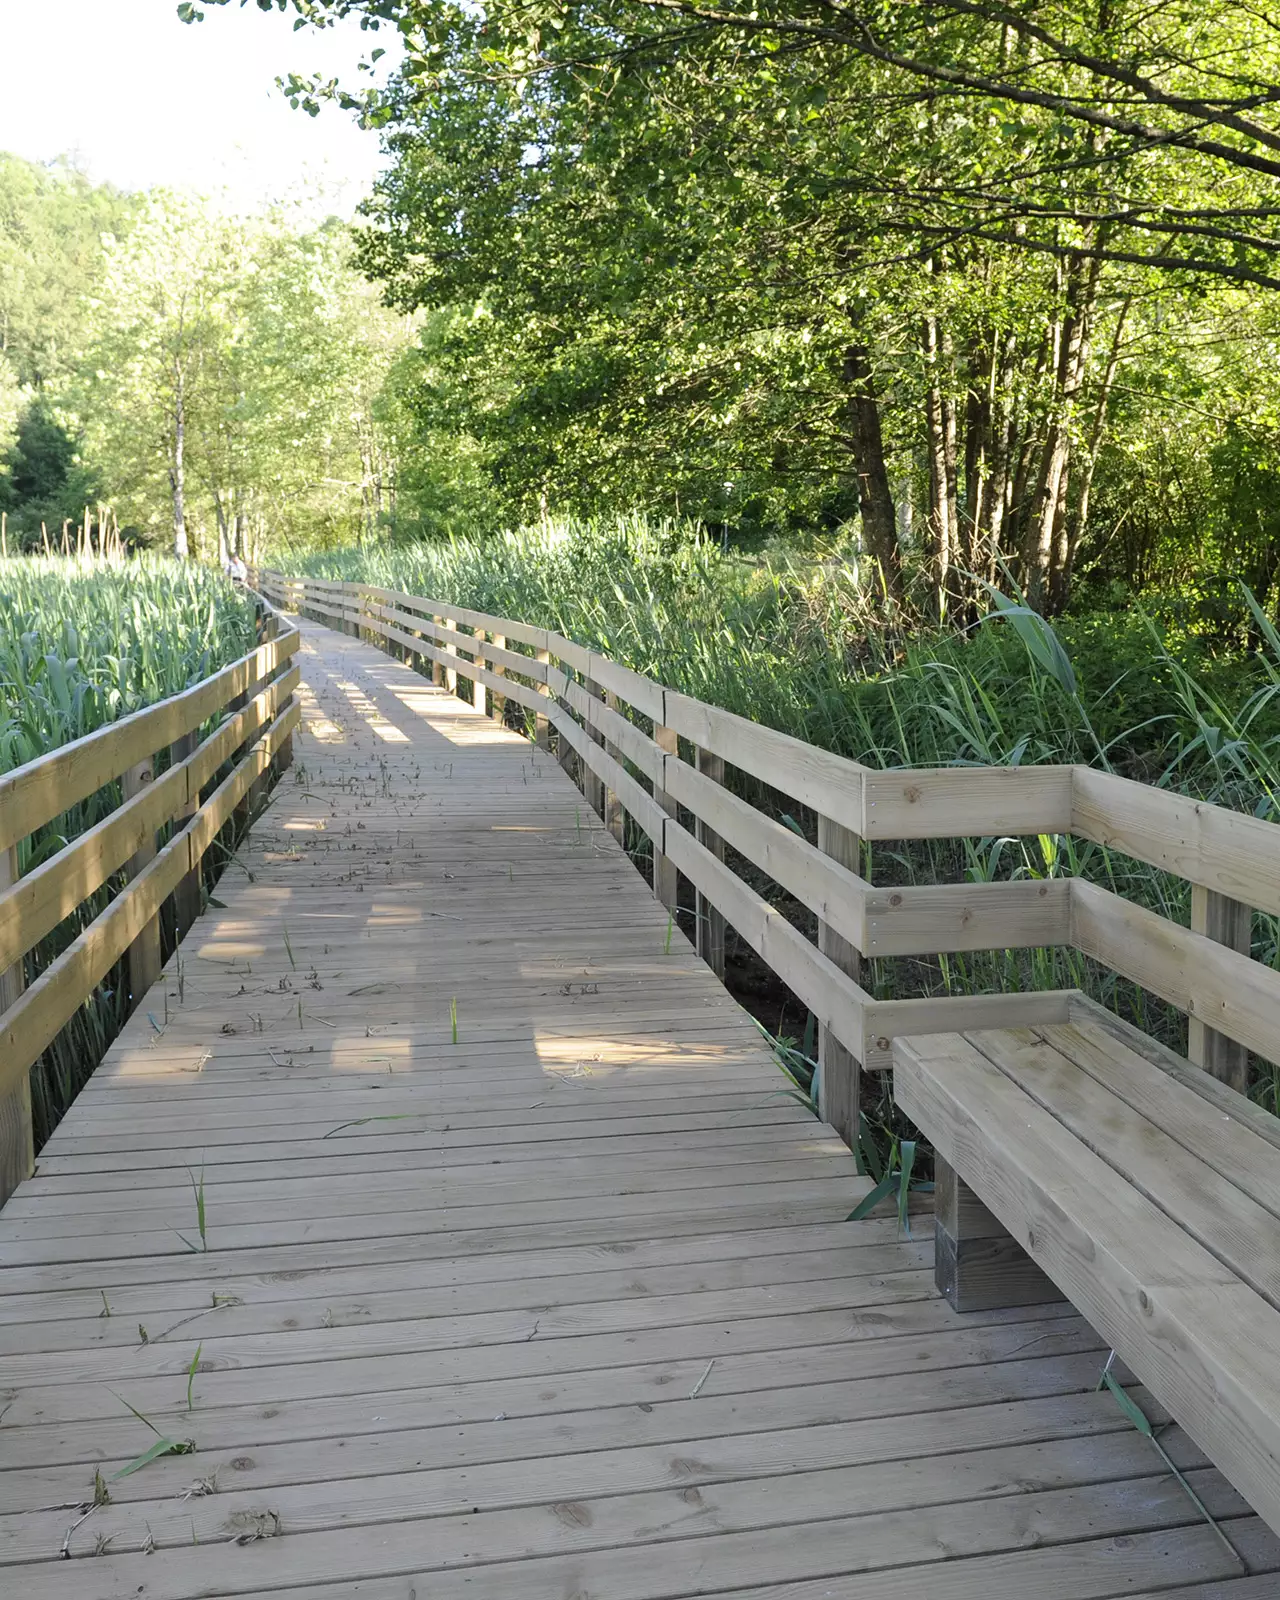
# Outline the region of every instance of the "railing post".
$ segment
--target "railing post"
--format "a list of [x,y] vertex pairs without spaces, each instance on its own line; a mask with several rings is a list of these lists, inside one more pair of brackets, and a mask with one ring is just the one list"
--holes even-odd
[[[678,908],[678,873],[674,861],[667,856],[662,846],[664,842],[654,839],[653,844],[653,888],[655,895],[674,917]],[[678,737],[675,730],[660,724],[654,724],[654,741],[664,753],[664,762],[678,759]],[[654,799],[666,814],[667,820],[663,828],[678,826],[676,804],[663,785],[655,783]]]
[[[293,735],[291,730],[286,737],[281,740],[274,757],[274,764],[277,780],[293,766]],[[293,703],[293,691],[277,706],[276,717],[282,716]]]
[[[825,1026],[820,1026],[818,1040],[820,1101],[822,1115],[852,1149],[857,1150],[860,1124],[861,1079],[860,1062]],[[857,834],[821,814],[818,820],[818,844],[821,851],[854,873],[860,873],[861,840]],[[818,920],[818,949],[856,982],[860,972],[860,956],[857,948],[824,921]]]
[[[248,792],[249,819],[254,817],[261,807],[265,793],[269,788],[269,772],[265,771],[251,782]],[[268,613],[264,619],[261,634],[261,643],[268,643],[278,636],[279,623],[274,613]],[[249,694],[250,701],[268,687],[269,676],[265,674],[252,685]],[[251,743],[261,737],[269,723],[269,718],[251,737]]]
[[[535,715],[534,740],[536,747],[549,751],[550,747],[551,723],[549,717],[538,711]],[[551,659],[549,649],[534,650],[534,659],[549,670]],[[566,743],[560,740],[559,763],[567,771]],[[550,684],[544,683],[538,686],[540,693],[550,699],[551,694]]]
[[[550,750],[550,717],[539,710],[533,714],[533,741],[540,750]],[[534,650],[533,659],[550,671],[550,650]],[[537,692],[547,699],[553,698],[550,692],[550,683],[539,683]],[[562,766],[566,763],[560,762]]]
[[[505,724],[506,696],[495,691],[491,691],[490,702],[492,718],[501,724]],[[492,645],[498,649],[506,649],[506,637],[496,633],[491,636]],[[495,676],[501,677],[505,676],[505,667],[500,662],[491,662],[490,669]]]
[[[201,912],[201,878],[198,866],[185,873],[171,896],[173,909],[176,939],[181,941]],[[195,730],[174,742],[170,747],[170,766],[178,766],[194,753],[199,741],[199,731]],[[199,807],[199,797],[197,793],[176,810],[173,819],[175,833],[185,827]]]
[[[1247,956],[1252,953],[1252,907],[1193,883],[1191,909],[1191,930]],[[1211,1028],[1200,1018],[1191,1015],[1189,1022],[1188,1053],[1190,1061],[1242,1094],[1248,1093],[1248,1047]]]
[[[242,840],[250,824],[254,795],[252,786],[233,809],[234,826],[233,831],[237,841]],[[236,696],[229,702],[227,710],[230,715],[235,715],[244,709],[256,695],[261,683],[254,682],[242,693]],[[260,611],[257,618],[256,645],[260,646],[265,642],[266,614]],[[238,761],[243,758],[256,735],[250,735],[236,750],[234,758]],[[344,617],[342,626],[345,634],[350,626]],[[345,610],[345,587],[343,605]]]
[[[453,667],[445,667],[444,672],[444,685],[450,694],[456,694],[457,684],[457,670]],[[446,618],[443,625],[446,630],[456,633],[457,627],[456,621],[450,618]],[[444,647],[446,654],[457,657],[457,644],[446,643]]]
[[[620,845],[625,845],[625,814],[623,805],[617,794],[606,786],[604,800],[604,814],[606,825]],[[606,753],[614,760],[621,764],[623,758],[620,749],[605,736],[604,741]],[[619,698],[611,692],[606,692],[603,697],[605,705],[616,713],[621,714]]]
[[[159,915],[152,917],[129,948],[128,957],[132,1010],[159,976],[161,969],[161,938]],[[154,781],[154,758],[148,758],[124,773],[122,779],[122,793],[125,800],[133,799]],[[137,877],[154,858],[157,852],[155,836],[153,832],[127,864],[126,875],[130,882]]]
[[[724,917],[699,890],[697,894],[696,931],[697,953],[723,983],[726,973],[726,954],[725,945],[726,925]],[[699,747],[696,752],[697,770],[712,781],[724,784],[724,760]],[[724,861],[725,848],[723,839],[699,818],[697,825],[697,839],[717,860]]]
[[[22,1180],[30,1176],[34,1168],[34,1145],[30,1075],[29,1071],[16,1088],[0,1100],[0,1207]],[[0,1014],[16,1003],[25,990],[25,958],[21,956],[8,970],[0,974]],[[10,887],[19,879],[17,844],[0,852],[0,891]]]
[[[444,670],[439,661],[433,658],[431,662],[431,681],[434,686],[444,686]],[[429,619],[433,626],[438,629],[443,626],[443,620],[440,616],[432,614]],[[441,641],[433,635],[431,642],[436,649],[442,648]]]
[[485,641],[485,631],[473,627],[473,636],[476,647],[473,651],[473,664],[476,674],[472,682],[474,708],[483,715],[487,713],[486,689],[479,677],[479,672],[484,668],[479,648]]
[[[588,804],[597,815],[604,819],[606,813],[605,798],[605,786],[602,779],[592,770],[584,759],[582,763],[582,789]],[[603,746],[605,742],[603,734],[591,726],[590,722],[584,718],[584,732],[588,741]],[[585,682],[586,695],[595,700],[603,700],[604,692],[598,683],[588,677]]]

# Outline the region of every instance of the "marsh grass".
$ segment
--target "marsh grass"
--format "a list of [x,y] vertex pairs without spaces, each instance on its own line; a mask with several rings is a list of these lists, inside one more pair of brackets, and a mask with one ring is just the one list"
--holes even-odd
[[[0,560],[0,774],[201,680],[253,647],[254,613],[250,600],[210,570],[153,558],[125,562],[24,557]],[[31,1077],[36,1146],[43,1144],[117,1032],[131,1008],[126,962],[121,962],[45,1053]],[[120,784],[115,781],[53,820],[18,846],[19,872],[30,871],[113,810],[120,800]],[[118,873],[25,957],[26,981],[32,984],[117,893],[125,880]],[[166,953],[173,947],[173,928],[164,926]]]

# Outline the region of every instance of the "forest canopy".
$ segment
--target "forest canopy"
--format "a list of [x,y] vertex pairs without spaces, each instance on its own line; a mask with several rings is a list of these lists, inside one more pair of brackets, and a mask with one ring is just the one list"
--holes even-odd
[[66,161],[45,167],[0,154],[0,503],[10,547],[60,546],[64,527],[111,516],[134,546],[157,545],[214,559],[231,549],[256,550],[267,535],[316,542],[353,537],[392,515],[394,487],[382,398],[388,373],[413,338],[410,320],[388,308],[354,264],[351,232],[345,223],[304,224],[287,209],[246,216],[208,200],[162,191],[132,195],[92,182]]
[[[1061,610],[1075,593],[1129,593],[1160,579],[1204,594],[1241,576],[1263,595],[1276,589],[1280,453],[1277,383],[1280,198],[1280,31],[1262,9],[1236,0],[1005,4],[998,0],[783,0],[768,6],[700,0],[496,0],[482,7],[439,0],[255,0],[313,26],[358,17],[375,53],[393,30],[405,64],[385,89],[293,79],[292,96],[309,111],[334,98],[383,130],[390,165],[369,208],[357,258],[399,309],[424,316],[421,355],[405,369],[401,405],[461,493],[442,497],[452,520],[625,506],[691,514],[731,541],[822,536],[857,539],[891,595],[923,594],[935,614],[968,615],[985,582],[1007,573],[1045,610]],[[232,0],[181,7],[191,21]]]

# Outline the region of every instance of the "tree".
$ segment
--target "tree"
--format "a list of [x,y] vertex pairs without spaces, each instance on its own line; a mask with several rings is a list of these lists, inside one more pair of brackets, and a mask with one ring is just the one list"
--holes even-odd
[[[1280,34],[1251,0],[1206,0],[1191,13],[1177,0],[1102,0],[1083,8],[1055,0],[1016,6],[1004,0],[924,0],[913,6],[802,0],[583,0],[499,0],[483,9],[483,50],[466,71],[537,87],[560,76],[599,83],[630,63],[672,61],[684,52],[720,49],[768,57],[813,55],[841,78],[857,71],[870,96],[885,109],[910,100],[929,127],[947,138],[952,159],[940,165],[904,161],[897,172],[876,180],[880,193],[908,213],[901,227],[908,238],[924,229],[936,245],[979,239],[1066,258],[1073,254],[1164,269],[1196,271],[1277,289],[1280,158]],[[405,77],[429,96],[457,70],[474,43],[476,12],[457,0],[255,0],[260,10],[296,11],[301,26],[355,17],[372,32],[394,27],[407,46]],[[320,96],[333,95],[378,123],[394,122],[395,108],[380,91],[293,78],[294,99],[314,112]],[[833,169],[818,160],[813,175],[860,188],[867,179],[859,169]],[[178,12],[188,22],[204,17],[202,6],[186,2]],[[928,156],[928,137],[910,147]]]

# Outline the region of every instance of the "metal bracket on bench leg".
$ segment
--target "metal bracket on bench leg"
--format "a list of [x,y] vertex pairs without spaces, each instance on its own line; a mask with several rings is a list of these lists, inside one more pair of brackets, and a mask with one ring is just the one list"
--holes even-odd
[[935,1157],[935,1279],[939,1291],[958,1313],[1048,1303],[1065,1298],[1016,1240],[941,1157]]

